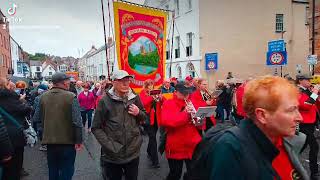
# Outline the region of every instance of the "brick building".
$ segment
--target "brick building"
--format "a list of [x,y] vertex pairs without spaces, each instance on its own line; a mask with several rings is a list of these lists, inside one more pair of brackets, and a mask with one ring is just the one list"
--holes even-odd
[[0,77],[5,77],[9,74],[7,73],[12,73],[12,66],[10,49],[11,49],[10,43],[9,24],[6,20],[6,18],[0,9]]

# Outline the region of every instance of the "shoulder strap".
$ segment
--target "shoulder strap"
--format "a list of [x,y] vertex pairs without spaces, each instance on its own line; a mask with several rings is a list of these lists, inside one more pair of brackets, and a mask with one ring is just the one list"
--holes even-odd
[[18,123],[14,117],[13,117],[8,113],[1,107],[0,108],[0,114],[6,119],[10,120],[14,125],[20,129],[20,128],[23,129],[23,126],[22,128],[21,124]]

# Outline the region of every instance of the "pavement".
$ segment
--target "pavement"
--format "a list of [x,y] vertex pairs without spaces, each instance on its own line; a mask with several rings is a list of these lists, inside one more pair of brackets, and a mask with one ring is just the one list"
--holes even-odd
[[[100,169],[100,146],[92,133],[85,133],[84,148],[78,153],[76,158],[74,180],[103,180]],[[28,147],[25,148],[24,159],[24,168],[31,174],[28,176],[23,178],[22,180],[48,180],[48,172],[46,156],[46,152],[39,151],[39,145],[36,146],[32,148]],[[164,180],[169,171],[168,164],[165,155],[159,156],[159,160],[161,168],[159,169],[154,169],[149,167],[151,163],[147,156],[146,152],[148,139],[146,136],[143,136],[143,142],[141,150],[139,169],[139,173],[138,180]],[[309,148],[306,148],[301,157],[301,162],[309,173],[309,169],[308,158]],[[319,143],[320,143],[320,131],[316,131],[316,135]],[[320,157],[318,159],[320,162]]]
[[[92,133],[85,133],[84,147],[81,151],[77,153],[75,165],[75,173],[73,179],[76,180],[103,180],[100,169],[100,146]],[[30,175],[23,178],[22,180],[48,180],[48,172],[46,156],[46,152],[39,151],[39,145],[32,148],[28,147],[25,148],[24,159],[24,167]],[[146,153],[148,138],[145,136],[143,136],[143,142],[141,150],[139,169],[139,173],[138,180],[164,180],[169,171],[168,164],[166,160],[165,155],[161,156],[159,153],[160,169],[154,169],[149,167],[151,164],[150,160],[147,157],[147,151]]]

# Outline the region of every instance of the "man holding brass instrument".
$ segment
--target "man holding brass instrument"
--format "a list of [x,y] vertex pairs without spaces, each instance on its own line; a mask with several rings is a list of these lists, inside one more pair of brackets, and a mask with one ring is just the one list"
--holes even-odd
[[166,179],[169,180],[176,180],[181,178],[182,172],[183,163],[185,162],[187,170],[188,172],[190,168],[190,161],[192,157],[193,152],[198,143],[201,141],[201,138],[194,123],[199,119],[192,119],[197,117],[195,117],[195,108],[189,98],[189,97],[192,92],[192,88],[186,86],[184,82],[176,84],[176,91],[173,96],[173,99],[168,100],[164,102],[162,108],[160,125],[164,127],[166,131],[167,135],[165,150],[168,161],[170,171]]
[[[197,109],[200,107],[212,106],[216,105],[216,97],[215,93],[208,90],[208,84],[207,80],[203,79],[204,78],[199,78],[196,85],[197,89],[191,96],[191,100],[194,104],[195,108]],[[209,118],[205,118],[205,122],[203,126],[202,125],[201,130],[207,131],[210,128],[215,124],[216,124],[216,120],[215,120],[214,116],[213,116]]]
[[309,163],[311,175],[311,179],[319,179],[320,175],[318,171],[317,157],[319,149],[319,146],[314,135],[314,133],[316,125],[316,118],[317,108],[315,104],[318,97],[320,86],[316,84],[312,89],[310,79],[312,79],[312,77],[308,75],[304,74],[302,75],[297,75],[296,80],[300,91],[299,104],[299,110],[302,116],[303,120],[301,124],[300,125],[300,131],[305,134],[306,134],[307,138],[303,148],[302,147],[301,153],[309,144],[310,150],[309,155],[309,159],[310,163]]

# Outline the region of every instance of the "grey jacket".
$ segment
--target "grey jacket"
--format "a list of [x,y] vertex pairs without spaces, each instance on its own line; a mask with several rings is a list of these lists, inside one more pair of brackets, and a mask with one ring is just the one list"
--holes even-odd
[[[101,160],[104,161],[119,164],[127,163],[136,158],[139,157],[142,142],[142,138],[140,133],[139,128],[140,123],[146,121],[146,112],[139,97],[131,91],[125,99],[120,98],[114,93],[114,89],[111,88],[99,103],[95,113],[92,127],[92,131],[98,141],[101,145]],[[131,104],[135,104],[140,110],[139,114],[136,117],[128,113],[128,106]]]
[[310,179],[306,171],[301,163],[299,159],[299,153],[302,148],[304,144],[306,139],[306,135],[302,133],[299,133],[299,135],[295,135],[294,137],[290,138],[284,138],[284,146],[287,152],[292,164],[297,171],[302,176],[303,180],[308,180]]

